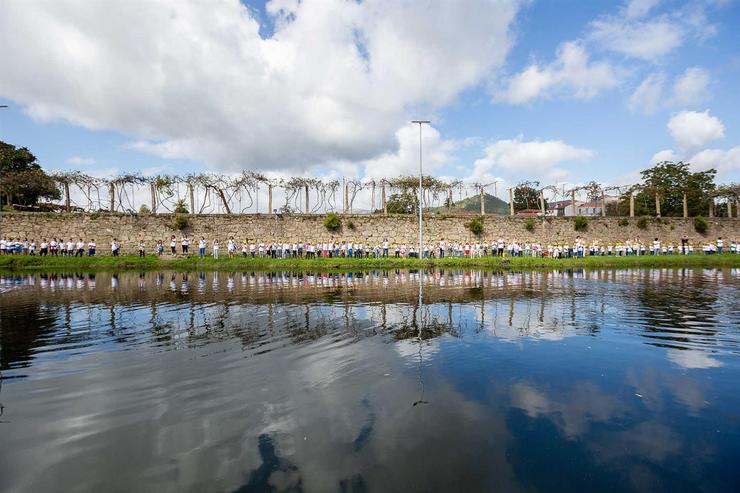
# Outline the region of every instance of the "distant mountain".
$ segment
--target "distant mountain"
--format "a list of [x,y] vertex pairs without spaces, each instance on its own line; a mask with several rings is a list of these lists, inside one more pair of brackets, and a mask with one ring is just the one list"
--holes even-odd
[[[488,213],[497,213],[503,215],[509,215],[509,204],[495,196],[486,193],[484,194],[485,212]],[[451,210],[451,212],[457,212],[480,213],[480,195],[475,195],[453,203]],[[432,211],[442,213],[447,211],[447,207],[441,206],[442,207],[433,208]]]

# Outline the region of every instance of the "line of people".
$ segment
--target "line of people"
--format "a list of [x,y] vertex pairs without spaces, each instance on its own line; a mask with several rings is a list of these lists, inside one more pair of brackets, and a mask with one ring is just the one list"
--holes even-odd
[[[572,242],[553,242],[546,245],[533,241],[499,240],[465,243],[440,241],[424,245],[422,252],[418,252],[418,246],[412,243],[391,244],[387,239],[372,246],[351,240],[310,242],[252,241],[244,240],[240,242],[231,237],[225,243],[225,252],[227,257],[292,258],[379,258],[383,257],[406,258],[472,258],[494,256],[566,258],[592,256],[622,256],[692,254],[700,252],[704,254],[722,254],[725,250],[725,242],[722,237],[695,245],[685,236],[680,242],[664,242],[657,238],[651,241],[643,241],[637,238],[614,243],[595,240],[589,243],[578,237]],[[0,254],[82,257],[97,255],[97,244],[95,239],[83,240],[42,239],[38,244],[35,240],[1,238],[0,243]],[[197,242],[199,257],[219,258],[222,246],[217,238],[208,242],[203,235]],[[184,235],[179,240],[172,234],[169,243],[169,254],[190,256],[190,239]],[[122,248],[120,241],[115,237],[110,243],[111,256],[118,256]],[[166,254],[165,243],[160,239],[154,246],[154,253],[161,256]],[[731,241],[729,247],[729,253],[740,254],[740,241]],[[143,240],[138,243],[138,254],[143,257],[150,251]]]

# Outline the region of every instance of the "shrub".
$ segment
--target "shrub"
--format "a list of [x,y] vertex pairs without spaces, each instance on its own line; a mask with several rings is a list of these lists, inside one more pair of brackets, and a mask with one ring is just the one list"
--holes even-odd
[[637,224],[638,228],[642,229],[646,229],[648,225],[649,221],[649,217],[645,216],[641,216],[637,221]]
[[697,232],[703,235],[704,234],[708,231],[709,227],[709,225],[707,221],[701,216],[696,216],[694,219],[694,227]]
[[325,228],[330,231],[334,231],[338,230],[341,226],[341,221],[339,215],[333,212],[329,212],[323,222]]
[[174,212],[177,214],[188,214],[189,212],[184,200],[182,199],[177,201],[175,205]]
[[149,208],[146,204],[142,204],[139,209],[139,214],[148,214],[151,212]]
[[469,230],[476,235],[480,235],[483,231],[484,228],[482,219],[479,217],[473,217],[466,225]]
[[172,229],[181,231],[187,228],[189,224],[188,219],[185,215],[181,214],[177,214],[172,225]]
[[626,218],[620,218],[618,222],[618,225],[623,227],[629,225],[629,220]]
[[525,229],[530,232],[533,232],[535,229],[535,223],[534,219],[530,218],[526,220],[525,225]]
[[584,216],[577,216],[574,223],[574,227],[576,231],[586,231],[588,228],[588,218]]
[[354,223],[352,220],[348,220],[347,224],[347,228],[350,230],[354,231],[356,228]]

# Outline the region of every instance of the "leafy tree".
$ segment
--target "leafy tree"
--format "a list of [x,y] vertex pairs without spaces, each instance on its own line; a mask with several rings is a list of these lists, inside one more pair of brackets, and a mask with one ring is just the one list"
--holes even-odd
[[4,203],[15,203],[23,205],[33,205],[37,203],[40,197],[51,199],[59,199],[61,194],[53,179],[42,170],[35,156],[26,148],[17,148],[10,144],[0,141],[0,206]]
[[[643,183],[635,197],[635,215],[652,215],[656,214],[655,205],[655,193],[660,195],[661,216],[683,216],[683,193],[687,194],[688,215],[694,216],[704,213],[708,210],[710,200],[716,187],[714,180],[716,173],[714,169],[698,172],[690,172],[690,164],[681,162],[676,163],[665,161],[641,172]],[[628,210],[629,194],[625,194],[621,199],[620,210]]]
[[387,209],[389,213],[398,214],[411,214],[417,211],[418,198],[414,193],[407,191],[400,193],[392,194],[386,204]]
[[[517,211],[528,209],[540,209],[540,194],[537,189],[541,183],[534,181],[536,182],[525,182],[520,184],[514,188],[513,193],[514,210]],[[547,201],[545,201],[545,208],[547,208]]]

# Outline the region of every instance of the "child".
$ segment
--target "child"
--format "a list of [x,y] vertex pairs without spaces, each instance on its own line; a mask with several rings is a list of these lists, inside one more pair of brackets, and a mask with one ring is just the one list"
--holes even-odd
[[141,240],[138,245],[139,257],[144,257],[145,255],[145,245],[143,240]]
[[94,256],[96,252],[96,243],[94,239],[90,239],[92,240],[88,243],[88,256]]
[[164,250],[164,248],[162,240],[158,240],[157,243],[156,247],[158,256],[162,257]]
[[214,259],[218,259],[219,257],[219,244],[217,239],[214,239],[213,244],[212,251],[213,249],[213,257]]

